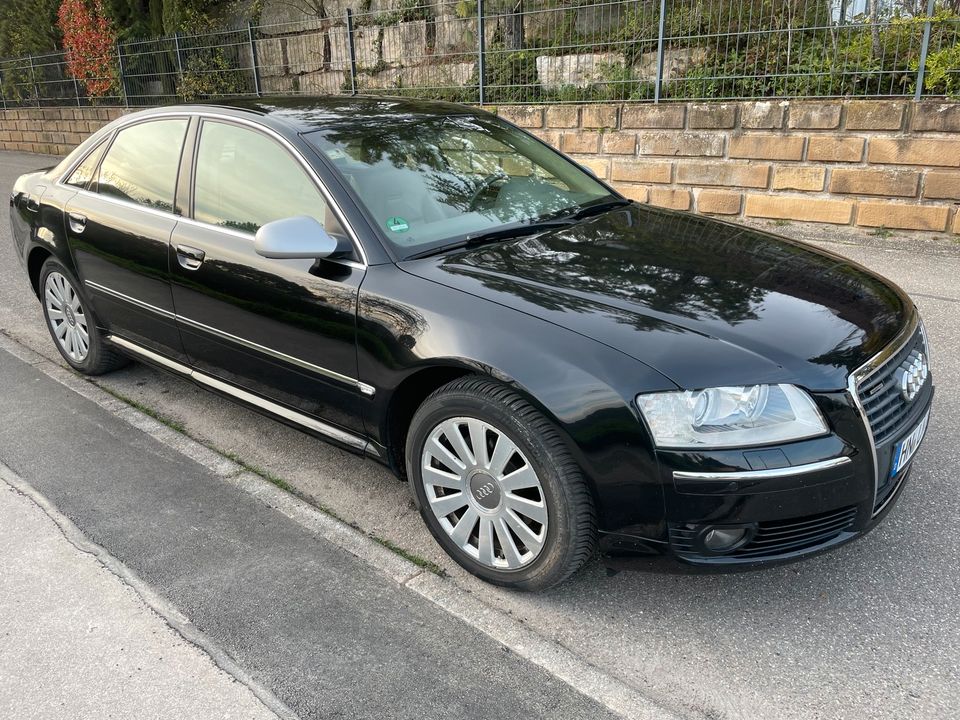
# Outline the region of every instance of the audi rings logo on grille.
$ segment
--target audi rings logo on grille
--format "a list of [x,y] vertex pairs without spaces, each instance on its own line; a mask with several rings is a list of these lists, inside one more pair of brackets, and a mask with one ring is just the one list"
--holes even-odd
[[900,366],[900,390],[902,395],[908,402],[913,400],[923,386],[929,373],[927,360],[924,354],[915,349]]
[[487,497],[493,493],[495,489],[493,483],[488,482],[476,489],[475,494],[478,499],[482,499]]

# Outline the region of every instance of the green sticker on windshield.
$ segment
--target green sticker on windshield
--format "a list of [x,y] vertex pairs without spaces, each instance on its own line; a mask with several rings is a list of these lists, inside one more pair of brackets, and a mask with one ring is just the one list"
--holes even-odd
[[394,216],[386,219],[386,226],[391,232],[402,233],[409,230],[409,223],[403,218],[398,216]]

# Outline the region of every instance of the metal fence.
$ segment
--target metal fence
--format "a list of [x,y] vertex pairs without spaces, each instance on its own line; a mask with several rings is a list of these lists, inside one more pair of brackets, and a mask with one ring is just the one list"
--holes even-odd
[[62,53],[0,61],[0,101],[4,107],[103,104],[145,105],[243,95],[379,93],[428,97],[475,103],[502,103],[701,100],[800,97],[960,95],[960,0],[491,0],[393,0],[390,10],[324,14],[333,3],[314,0],[289,0],[305,11],[300,20],[117,44],[109,57],[87,59],[85,72],[71,73],[71,58]]

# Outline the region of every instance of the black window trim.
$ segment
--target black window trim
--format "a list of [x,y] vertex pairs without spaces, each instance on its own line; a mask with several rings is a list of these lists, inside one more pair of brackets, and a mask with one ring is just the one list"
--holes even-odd
[[[68,171],[64,173],[62,180],[62,184],[69,188],[77,190],[88,190],[93,179],[98,176],[100,166],[112,142],[114,133],[109,133],[105,137],[94,143],[90,149],[82,155],[81,159],[72,165]],[[86,160],[99,151],[103,147],[103,152],[97,162],[89,179],[82,186],[70,184],[69,180],[72,176]]]
[[[369,267],[369,260],[365,249],[352,223],[347,220],[341,204],[329,190],[317,172],[290,141],[277,131],[262,124],[230,115],[207,111],[187,110],[172,112],[156,112],[144,117],[123,118],[104,135],[111,145],[119,131],[136,124],[170,118],[188,118],[198,122],[207,119],[234,123],[252,129],[272,138],[293,155],[294,159],[302,166],[323,196],[348,235],[361,261],[338,258],[329,261],[363,269]],[[175,219],[182,222],[238,235],[250,239],[250,234],[197,221],[185,214],[179,215],[173,212],[150,207],[118,198],[110,197],[65,184],[65,180],[100,142],[95,142],[57,179],[56,184],[71,191],[90,195],[106,201]],[[186,158],[192,158],[196,150],[198,133],[192,136],[188,126],[178,170],[178,182]],[[191,197],[193,181],[191,168],[190,191]],[[103,156],[109,151],[109,146]]]
[[185,162],[189,162],[189,175],[187,212],[180,218],[188,223],[238,236],[250,240],[254,237],[253,233],[197,220],[194,213],[195,189],[199,149],[204,123],[209,122],[232,125],[257,133],[273,141],[303,170],[305,175],[326,202],[328,211],[332,212],[340,225],[345,230],[353,248],[356,259],[348,258],[334,258],[330,261],[365,269],[368,265],[365,251],[352,226],[347,220],[340,206],[316,172],[297,149],[278,133],[260,124],[251,122],[238,118],[210,113],[199,115],[199,122],[190,139],[193,144],[188,157],[186,152],[181,163],[181,172]]
[[[171,204],[172,210],[164,210],[140,203],[119,198],[112,198],[136,207],[155,211],[176,217],[180,217],[176,211],[177,185],[183,161],[183,152],[186,145],[192,118],[188,113],[170,113],[139,118],[114,129],[108,145],[98,163],[94,176],[99,182],[99,173],[103,163],[109,154],[120,133],[137,125],[168,120],[187,120],[187,127],[185,128],[180,150],[175,178],[174,191]],[[99,197],[110,197],[99,192],[89,189],[90,182],[87,191]]]
[[192,113],[170,113],[138,118],[112,128],[105,136],[103,140],[96,142],[58,178],[56,184],[69,190],[99,198],[106,201],[141,210],[161,215],[179,219],[180,215],[176,214],[176,184],[174,199],[174,210],[164,210],[128,200],[103,194],[90,189],[90,182],[83,188],[67,184],[66,181],[72,174],[88,157],[105,143],[108,143],[97,165],[93,177],[98,177],[100,168],[120,132],[136,125],[164,120],[187,119],[188,124],[181,147],[181,154],[177,167],[177,183],[183,160],[183,152],[188,138]]
[[[77,190],[77,186],[67,185],[66,181],[73,173],[88,157],[105,143],[109,144],[116,133],[116,128],[113,128],[108,131],[104,132],[99,131],[90,136],[84,143],[89,143],[89,146],[73,160],[63,173],[57,179],[56,184],[72,189]],[[82,148],[83,144],[77,147]],[[99,168],[99,161],[97,165]]]

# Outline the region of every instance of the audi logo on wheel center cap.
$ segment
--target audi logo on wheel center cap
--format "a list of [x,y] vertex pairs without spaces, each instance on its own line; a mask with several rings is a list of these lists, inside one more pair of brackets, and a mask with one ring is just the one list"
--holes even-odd
[[492,510],[499,506],[501,499],[501,491],[498,484],[495,479],[483,472],[474,474],[469,483],[471,493],[475,502],[485,509]]
[[899,381],[901,394],[907,402],[912,401],[923,386],[929,373],[928,364],[925,354],[915,349],[900,366],[900,376]]

